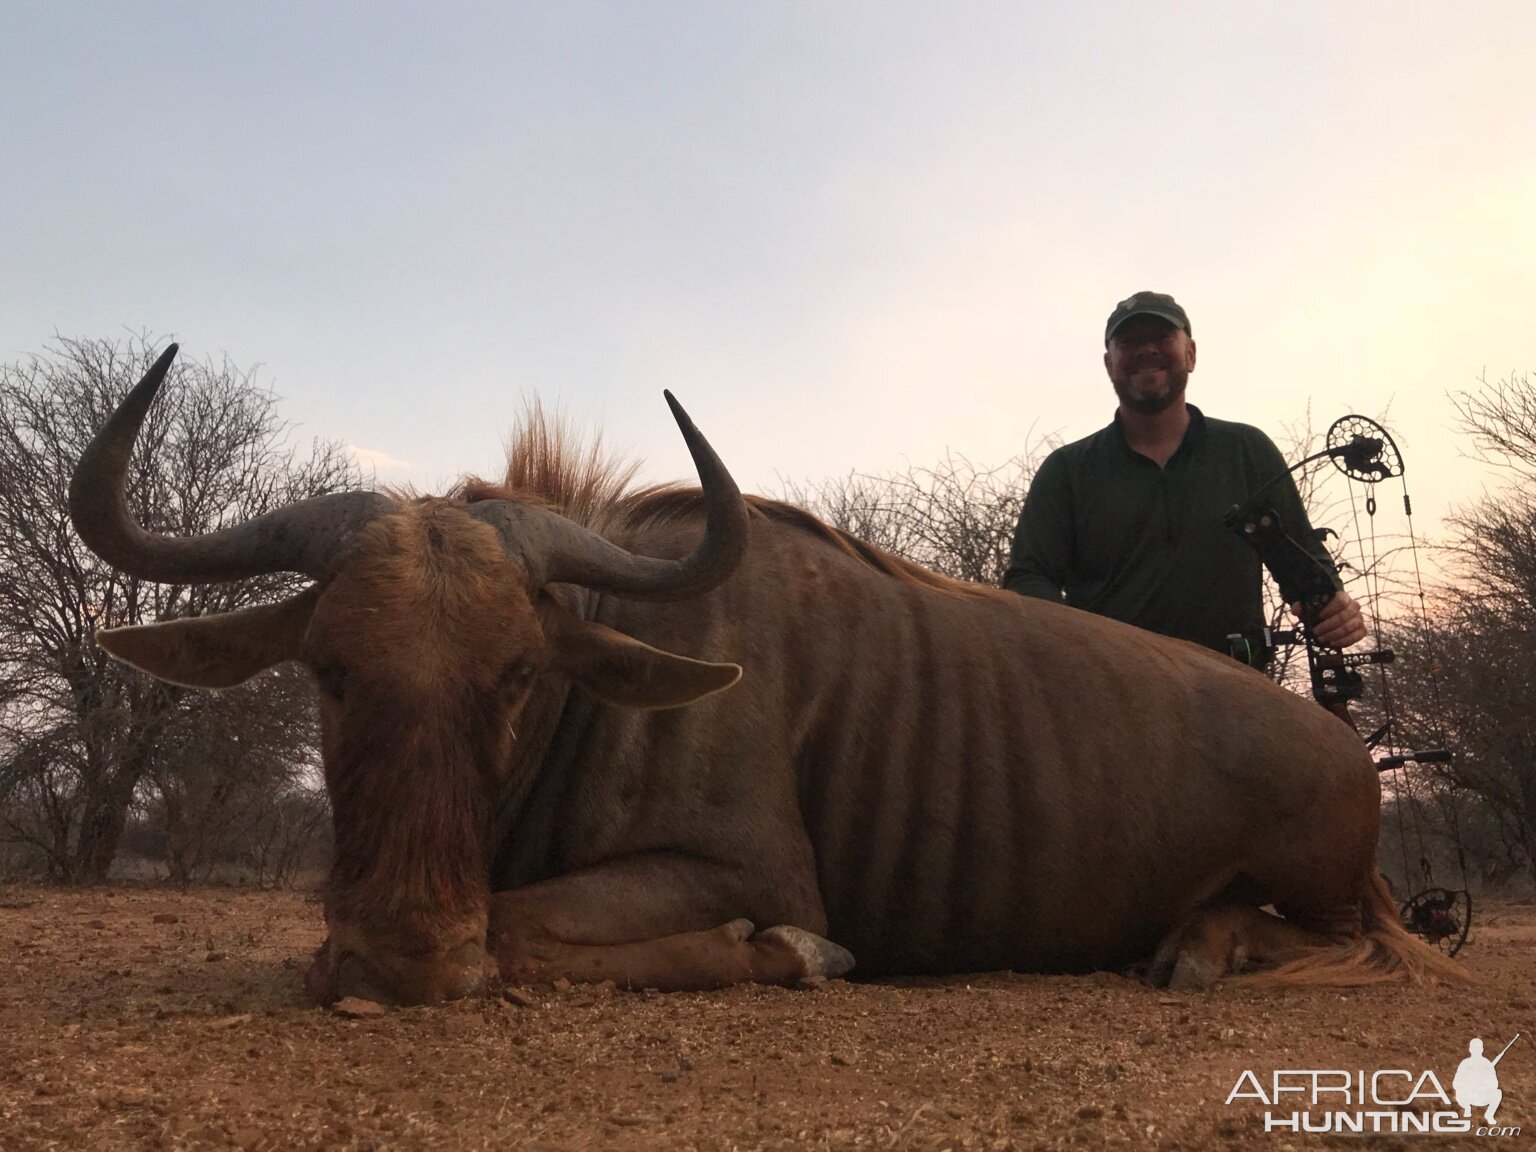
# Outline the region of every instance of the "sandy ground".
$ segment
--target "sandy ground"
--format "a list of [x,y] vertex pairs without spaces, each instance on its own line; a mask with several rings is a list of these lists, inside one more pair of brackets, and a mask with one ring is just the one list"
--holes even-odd
[[[301,971],[324,932],[319,908],[301,894],[123,888],[70,891],[13,888],[0,898],[0,1147],[9,1152],[43,1149],[748,1149],[895,1148],[902,1149],[1435,1147],[1517,1147],[1536,1135],[1536,904],[1503,902],[1484,910],[1461,957],[1484,981],[1479,987],[1257,993],[1233,984],[1205,994],[1169,994],[1117,976],[1050,977],[995,974],[879,985],[835,982],[813,992],[745,987],[715,993],[662,995],[579,987],[353,1018],[307,1006],[300,996]],[[1490,1057],[1517,1032],[1524,1033],[1498,1068],[1505,1097],[1497,1123],[1526,1129],[1517,1137],[1319,1137],[1264,1130],[1262,1101],[1225,1101],[1246,1068],[1269,1090],[1275,1069],[1430,1070],[1447,1091],[1471,1036],[1484,1037]]]

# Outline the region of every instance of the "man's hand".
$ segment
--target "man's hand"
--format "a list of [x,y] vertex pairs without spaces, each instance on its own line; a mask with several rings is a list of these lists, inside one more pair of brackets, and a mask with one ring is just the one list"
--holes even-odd
[[1327,647],[1346,648],[1363,640],[1367,634],[1360,607],[1347,591],[1341,590],[1310,618],[1303,615],[1300,604],[1289,605],[1291,613],[1306,622],[1315,641]]

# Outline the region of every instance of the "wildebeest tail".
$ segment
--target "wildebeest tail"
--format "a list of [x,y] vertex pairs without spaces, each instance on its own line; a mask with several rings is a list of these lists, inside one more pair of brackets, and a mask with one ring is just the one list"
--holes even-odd
[[1320,949],[1306,956],[1243,978],[1245,986],[1280,987],[1346,987],[1390,983],[1475,983],[1477,979],[1467,968],[1403,927],[1397,906],[1379,870],[1373,867],[1365,884],[1361,904],[1361,935],[1356,939]]

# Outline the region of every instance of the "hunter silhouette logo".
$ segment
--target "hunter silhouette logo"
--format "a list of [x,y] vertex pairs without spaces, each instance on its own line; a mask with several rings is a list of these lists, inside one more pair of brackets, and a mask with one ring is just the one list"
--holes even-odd
[[1491,1062],[1483,1056],[1483,1041],[1479,1038],[1472,1039],[1468,1044],[1469,1055],[1460,1064],[1453,1080],[1453,1088],[1457,1104],[1461,1106],[1465,1117],[1470,1117],[1473,1108],[1485,1108],[1484,1120],[1487,1125],[1492,1126],[1503,1095],[1499,1087],[1496,1066],[1519,1037],[1518,1033]]
[[[1251,1070],[1243,1070],[1225,1100],[1229,1107],[1248,1100],[1262,1106],[1265,1132],[1368,1134],[1380,1133],[1497,1136],[1519,1136],[1520,1126],[1495,1126],[1503,1096],[1496,1067],[1520,1038],[1519,1032],[1491,1060],[1485,1057],[1482,1038],[1472,1038],[1467,1047],[1468,1054],[1458,1065],[1448,1093],[1433,1069],[1279,1069],[1262,1076]],[[1474,1120],[1474,1110],[1483,1114]]]

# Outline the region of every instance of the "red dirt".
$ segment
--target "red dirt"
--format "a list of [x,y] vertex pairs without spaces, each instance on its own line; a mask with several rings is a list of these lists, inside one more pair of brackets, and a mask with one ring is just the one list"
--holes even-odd
[[[0,1147],[9,1152],[49,1149],[818,1149],[1291,1148],[1360,1141],[1265,1132],[1257,1101],[1224,1102],[1242,1071],[1311,1068],[1432,1070],[1447,1090],[1470,1037],[1483,1036],[1491,1056],[1517,1032],[1524,1033],[1497,1070],[1506,1095],[1497,1122],[1536,1130],[1536,904],[1504,902],[1483,911],[1462,956],[1481,986],[1258,993],[1233,984],[1206,994],[1166,993],[1117,976],[1048,977],[1001,974],[877,985],[837,982],[811,992],[745,986],[715,993],[658,995],[599,988],[529,989],[522,1004],[500,998],[351,1018],[305,1005],[300,975],[324,931],[319,908],[298,894],[120,888],[79,891],[12,889],[0,896]],[[1488,1137],[1434,1138],[1430,1147],[1488,1147]],[[1410,1137],[1379,1137],[1365,1147],[1408,1147]]]

